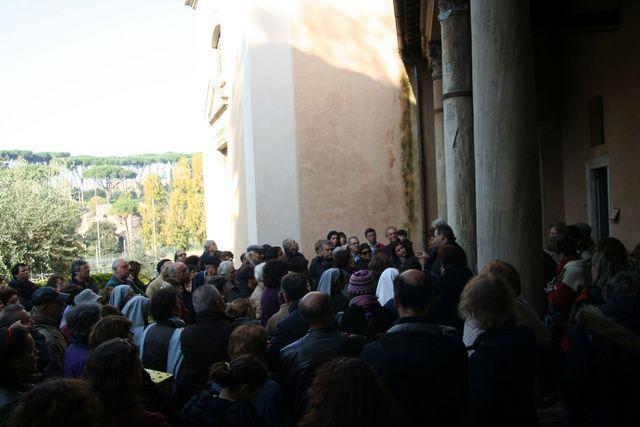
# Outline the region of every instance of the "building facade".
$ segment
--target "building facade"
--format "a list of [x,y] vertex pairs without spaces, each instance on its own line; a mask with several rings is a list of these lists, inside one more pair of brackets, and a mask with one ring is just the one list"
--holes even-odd
[[408,229],[414,240],[421,241],[425,212],[421,139],[411,72],[406,70],[398,53],[393,6],[392,2],[359,0],[349,1],[276,0],[220,1],[187,1],[193,9],[203,56],[202,67],[193,76],[209,84],[203,88],[205,117],[209,124],[205,137],[208,149],[204,153],[207,236],[217,241],[219,248],[230,248],[239,256],[250,243],[280,245],[284,238],[295,238],[308,258],[314,256],[313,244],[334,229],[363,238],[364,228],[377,228],[381,241],[387,225]]
[[593,238],[617,237],[631,250],[640,240],[639,210],[640,196],[633,186],[640,177],[637,161],[640,157],[640,104],[635,101],[640,87],[640,64],[637,53],[640,47],[640,3],[620,0],[573,1],[453,0],[395,0],[399,46],[403,58],[412,58],[407,68],[420,64],[431,71],[422,75],[422,87],[433,87],[431,93],[418,93],[418,108],[434,113],[420,118],[433,126],[425,138],[426,157],[435,159],[435,167],[426,171],[427,192],[438,204],[429,204],[431,217],[438,215],[449,220],[479,268],[493,258],[513,262],[522,275],[526,298],[540,309],[543,305],[541,253],[548,227],[558,222],[591,224]]

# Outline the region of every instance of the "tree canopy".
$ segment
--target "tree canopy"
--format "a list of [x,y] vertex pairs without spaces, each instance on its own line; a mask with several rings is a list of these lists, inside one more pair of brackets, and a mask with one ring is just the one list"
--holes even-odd
[[21,160],[13,167],[0,166],[0,242],[0,272],[6,274],[13,265],[19,262],[26,262],[35,275],[53,272],[67,273],[70,263],[83,253],[80,237],[76,232],[81,216],[81,207],[71,196],[70,186],[60,179],[59,171],[51,166],[29,164]]

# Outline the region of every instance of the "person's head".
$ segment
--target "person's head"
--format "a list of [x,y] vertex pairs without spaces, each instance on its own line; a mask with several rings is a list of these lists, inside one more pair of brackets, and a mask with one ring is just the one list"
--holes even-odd
[[571,257],[577,257],[577,253],[576,242],[567,235],[557,235],[552,241],[551,239],[549,246],[549,250],[554,254],[557,259],[561,259]]
[[174,254],[174,262],[180,262],[184,263],[187,257],[187,254],[185,250],[179,249]]
[[11,269],[11,273],[13,277],[23,281],[27,281],[30,279],[30,275],[28,267],[25,263],[16,263]]
[[271,260],[266,262],[262,270],[263,280],[265,287],[270,288],[275,288],[280,287],[281,281],[283,277],[287,274],[288,270],[288,266],[286,262],[278,260]]
[[72,279],[74,278],[78,281],[84,283],[88,282],[90,278],[91,272],[91,268],[88,262],[84,260],[80,259],[74,261],[71,265],[70,271]]
[[[230,251],[222,251],[220,254],[220,261],[232,261],[233,263],[234,258],[234,254]],[[242,259],[242,256],[241,258],[241,263],[244,263],[245,260]]]
[[215,275],[218,274],[218,269],[221,262],[220,258],[206,254],[204,257],[205,274],[208,278]]
[[180,313],[180,296],[178,290],[173,287],[166,287],[160,289],[153,294],[149,304],[149,308],[151,315],[156,322],[162,322],[172,317],[179,317]]
[[438,259],[441,264],[441,273],[444,275],[451,270],[457,267],[462,267],[466,266],[466,258],[464,253],[460,246],[451,244],[444,244],[438,248]]
[[37,369],[37,356],[38,352],[33,339],[26,326],[21,325],[14,325],[7,328],[0,328],[0,386],[16,386],[20,381],[35,373]]
[[94,326],[101,318],[100,306],[96,303],[82,303],[70,308],[65,315],[72,343],[88,346],[89,336]]
[[568,227],[566,223],[562,222],[558,222],[553,225],[549,228],[549,232],[548,236],[549,240],[551,240],[555,239],[560,236],[567,236],[569,231],[568,232]]
[[205,240],[204,247],[205,251],[212,255],[216,253],[218,250],[218,248],[216,242],[213,240],[207,240],[206,242]]
[[377,251],[373,256],[370,261],[368,266],[373,276],[375,281],[377,282],[381,275],[383,271],[392,266],[389,258],[386,254],[381,251]]
[[0,327],[9,327],[17,322],[24,326],[29,327],[33,326],[33,321],[30,314],[25,309],[22,305],[18,304],[10,304],[5,307],[0,313]]
[[225,303],[219,291],[212,285],[205,284],[205,285],[200,286],[193,292],[193,304],[196,315],[207,311],[215,311],[221,313],[225,312]]
[[282,249],[278,246],[272,246],[265,251],[265,256],[263,260],[268,261],[272,259],[276,259],[284,261],[285,259],[284,253]]
[[[356,358],[336,358],[321,366],[318,370],[309,390],[309,403],[306,411],[299,425],[301,427],[331,426],[395,426],[408,425],[402,418],[399,408],[383,384],[369,365],[363,360]],[[345,410],[345,402],[348,402],[348,410]]]
[[60,320],[65,307],[70,298],[69,294],[61,293],[58,292],[54,289],[47,287],[42,287],[35,292],[32,297],[31,302],[32,305],[37,308],[38,313],[48,318]]
[[229,303],[226,309],[226,313],[230,318],[235,319],[243,318],[256,319],[256,308],[253,303],[249,298],[238,298],[233,301]]
[[389,241],[391,244],[396,243],[397,239],[397,228],[393,226],[390,226],[386,228],[385,232],[385,236]]
[[218,274],[227,277],[227,279],[232,280],[234,279],[236,270],[234,265],[233,262],[229,261],[225,261],[221,262],[218,268]]
[[435,300],[435,290],[429,276],[423,272],[418,270],[407,270],[394,278],[394,304],[398,309],[400,317],[419,316],[424,316],[428,314]]
[[91,350],[86,367],[86,376],[92,385],[98,397],[104,406],[106,411],[112,415],[126,413],[139,407],[139,403],[137,391],[142,384],[142,367],[137,348],[130,340],[119,338],[114,338],[106,341]]
[[618,273],[613,277],[609,281],[603,288],[603,294],[604,300],[608,302],[614,300],[625,298],[633,298],[635,299],[640,298],[640,275],[637,273],[623,271]]
[[288,270],[295,273],[308,274],[308,260],[303,257],[294,257],[287,261],[288,266]]
[[245,283],[252,289],[257,286],[257,282],[255,276],[255,267],[248,263],[241,267],[238,274],[241,280]]
[[399,229],[398,231],[397,229],[397,240],[403,242],[408,240],[408,234],[407,230],[403,229]]
[[59,292],[61,292],[64,285],[64,277],[61,275],[53,274],[55,275],[51,275],[47,281],[46,286],[50,287],[58,291]]
[[375,286],[375,282],[371,273],[367,270],[361,270],[353,273],[350,277],[348,287],[348,292],[350,297],[356,297],[356,296],[369,294],[371,295],[375,294],[376,287]]
[[132,340],[133,337],[131,321],[124,316],[114,315],[110,315],[102,318],[94,325],[89,337],[89,348],[94,349],[103,343],[114,338],[119,338]]
[[281,279],[281,287],[285,301],[290,304],[301,299],[305,295],[308,293],[309,289],[308,283],[306,275],[297,273],[288,273]]
[[247,249],[246,259],[252,264],[257,265],[264,261],[265,253],[265,247],[258,245],[250,245]]
[[596,251],[592,259],[592,265],[591,274],[594,286],[603,287],[618,273],[627,269],[628,263],[628,257],[626,248],[622,242],[615,238],[610,237],[600,240],[597,245]]
[[129,266],[131,278],[132,277],[136,279],[139,279],[139,275],[141,271],[142,266],[139,262],[132,260],[130,261],[129,262]]
[[266,362],[267,358],[267,336],[265,328],[256,324],[245,324],[239,326],[234,329],[229,338],[228,350],[228,354],[231,360],[237,359],[239,357],[245,355],[250,355],[255,357],[262,362]]
[[512,289],[515,298],[520,296],[522,289],[522,285],[520,275],[514,266],[502,260],[494,260],[485,265],[480,272],[482,274],[488,274],[496,276],[500,278]]
[[226,391],[231,399],[236,400],[250,400],[254,398],[260,388],[267,379],[267,372],[263,364],[256,358],[250,355],[243,355],[229,362],[219,362],[214,364],[210,370],[210,381],[216,383]]
[[231,286],[229,279],[225,276],[220,275],[217,275],[210,277],[206,280],[205,284],[214,286],[218,291],[223,300],[226,301],[230,292]]
[[339,246],[345,246],[347,243],[347,237],[345,233],[343,232],[338,232],[339,242]]
[[129,265],[128,261],[123,258],[115,259],[112,264],[112,268],[113,276],[117,278],[118,280],[123,281],[128,277],[130,273],[129,269]]
[[418,259],[414,257],[415,258],[408,258],[402,261],[401,265],[398,269],[399,273],[403,273],[405,271],[413,269],[420,270],[423,268]]
[[293,239],[289,238],[283,241],[282,246],[285,252],[290,254],[293,255],[297,254],[299,250],[299,246],[297,242]]
[[343,269],[348,269],[349,267],[353,267],[353,259],[349,250],[344,249],[340,249],[333,252],[333,267]]
[[516,321],[514,309],[514,299],[512,289],[507,285],[503,279],[498,276],[487,274],[480,274],[469,281],[464,288],[460,298],[459,309],[460,315],[464,320],[473,319],[477,324],[479,328],[484,330],[489,331],[505,326],[514,325]]
[[405,241],[403,241],[397,240],[394,246],[393,247],[394,254],[396,258],[403,259],[408,257],[411,256],[411,252],[409,244]]
[[359,240],[357,236],[352,236],[348,238],[348,245],[349,249],[354,257],[358,255],[359,255],[359,248],[360,244]]
[[12,304],[20,304],[20,299],[18,293],[15,289],[8,287],[0,288],[0,302],[6,306]]
[[333,230],[327,234],[327,238],[326,240],[330,241],[333,247],[334,248],[338,246],[339,246],[339,234],[337,231]]
[[299,309],[302,319],[313,328],[326,326],[332,322],[332,312],[331,297],[327,294],[319,292],[309,292],[300,300]]
[[319,256],[326,259],[331,259],[332,257],[333,245],[330,240],[323,240],[318,247],[317,252]]
[[55,379],[40,383],[21,397],[12,412],[7,425],[11,427],[26,426],[37,427],[42,426],[57,425],[69,427],[97,427],[101,425],[100,409],[101,405],[87,381],[80,379],[68,379]]
[[371,228],[367,228],[364,233],[365,235],[366,240],[371,244],[376,244],[377,242],[377,235],[375,229]]
[[371,260],[372,254],[372,253],[371,249],[369,245],[365,243],[363,243],[358,245],[358,253],[359,255],[362,260],[367,262]]
[[67,303],[69,305],[75,305],[75,298],[85,289],[78,284],[72,283],[67,284],[63,284],[59,292],[69,295]]
[[163,259],[159,261],[156,266],[156,270],[158,274],[161,274],[163,267],[167,262],[172,262],[168,259]]
[[200,269],[200,257],[196,255],[191,255],[186,258],[184,262],[187,267],[188,272],[192,274],[196,274]]
[[454,243],[456,239],[452,229],[450,226],[445,224],[446,225],[440,225],[435,228],[434,232],[434,236],[431,244],[435,247],[440,247],[446,244]]
[[186,264],[182,262],[174,262],[168,266],[165,275],[165,280],[175,286],[184,286],[189,282],[190,278],[188,268]]

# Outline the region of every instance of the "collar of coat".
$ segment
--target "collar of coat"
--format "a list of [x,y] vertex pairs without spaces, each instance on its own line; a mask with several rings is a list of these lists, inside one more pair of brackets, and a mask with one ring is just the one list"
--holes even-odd
[[578,322],[586,327],[594,333],[604,339],[618,346],[629,349],[640,350],[640,337],[632,331],[626,328],[611,318],[606,316],[596,306],[586,306],[577,315]]

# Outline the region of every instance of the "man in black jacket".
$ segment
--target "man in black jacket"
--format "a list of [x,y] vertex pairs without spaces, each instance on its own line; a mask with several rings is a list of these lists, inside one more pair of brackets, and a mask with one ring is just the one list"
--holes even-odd
[[370,364],[406,413],[415,426],[427,424],[431,426],[453,426],[461,424],[461,414],[466,404],[468,368],[466,350],[461,341],[457,338],[454,329],[437,325],[428,316],[435,297],[435,292],[429,278],[423,272],[416,270],[408,270],[397,277],[394,282],[394,302],[399,312],[400,318],[378,341],[368,344],[362,351],[361,358]]
[[285,301],[288,305],[289,314],[282,321],[278,322],[276,332],[270,341],[269,348],[270,355],[274,363],[279,359],[281,349],[304,336],[308,330],[308,325],[303,319],[300,313],[299,306],[299,300],[308,293],[309,289],[307,280],[305,275],[297,273],[289,273],[281,280],[281,287]]
[[309,332],[303,337],[281,350],[280,378],[286,398],[289,402],[296,420],[302,415],[307,403],[307,391],[315,375],[316,370],[325,363],[339,356],[355,357],[359,354],[364,342],[364,337],[349,337],[336,329],[334,323],[330,296],[324,293],[316,292],[310,292],[301,299],[299,306],[301,316],[309,325]]
[[234,327],[225,313],[225,304],[218,290],[213,285],[202,285],[193,293],[193,304],[197,317],[197,322],[186,327],[181,334],[181,347],[183,355],[183,360],[177,383],[177,397],[182,404],[188,399],[206,388],[209,370],[213,363],[229,360],[227,349],[229,337]]
[[9,282],[8,286],[16,290],[17,291],[22,303],[28,310],[32,307],[30,301],[34,293],[40,288],[30,281],[30,274],[27,265],[23,263],[18,263],[12,267],[11,272],[14,278]]

